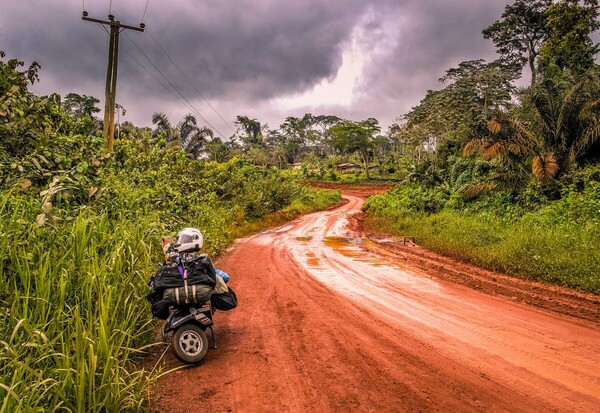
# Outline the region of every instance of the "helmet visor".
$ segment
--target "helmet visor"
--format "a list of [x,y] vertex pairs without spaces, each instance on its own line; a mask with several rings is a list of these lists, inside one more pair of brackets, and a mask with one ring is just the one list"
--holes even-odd
[[177,244],[183,244],[197,242],[199,239],[198,235],[186,234],[182,234],[178,236]]

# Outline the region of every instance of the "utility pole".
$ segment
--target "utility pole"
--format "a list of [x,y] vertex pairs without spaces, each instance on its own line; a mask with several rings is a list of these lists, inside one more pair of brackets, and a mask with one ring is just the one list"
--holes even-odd
[[120,32],[127,29],[143,32],[145,27],[144,23],[140,23],[139,27],[121,24],[113,15],[109,14],[107,21],[87,17],[88,13],[84,10],[82,18],[83,20],[110,26],[110,32],[109,51],[105,91],[105,104],[103,130],[103,134],[108,152],[113,152],[115,110],[116,98],[117,73],[118,67],[119,39]]

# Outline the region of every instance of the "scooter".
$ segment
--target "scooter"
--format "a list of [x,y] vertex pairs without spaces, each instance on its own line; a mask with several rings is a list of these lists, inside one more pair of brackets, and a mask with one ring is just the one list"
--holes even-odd
[[[165,335],[172,332],[171,341],[175,356],[184,363],[194,364],[200,362],[205,355],[208,349],[208,340],[205,332],[208,328],[211,333],[212,348],[216,348],[216,342],[213,327],[213,316],[214,312],[210,301],[200,305],[184,305],[174,306],[166,320],[164,331]],[[198,252],[200,248],[194,245],[167,244],[166,248],[167,259],[175,260],[179,267],[181,275],[187,273],[186,260],[181,258],[183,254]]]

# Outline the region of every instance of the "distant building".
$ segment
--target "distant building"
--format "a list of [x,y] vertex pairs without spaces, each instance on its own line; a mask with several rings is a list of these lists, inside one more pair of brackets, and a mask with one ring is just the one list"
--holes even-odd
[[300,170],[302,167],[302,163],[294,163],[292,164],[291,165],[291,169],[294,170]]
[[334,170],[339,173],[352,173],[354,172],[362,169],[361,166],[353,163],[343,163],[341,164],[335,165]]

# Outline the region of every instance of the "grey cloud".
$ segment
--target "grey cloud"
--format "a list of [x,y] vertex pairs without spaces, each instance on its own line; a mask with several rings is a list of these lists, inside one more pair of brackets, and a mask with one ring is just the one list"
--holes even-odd
[[[281,0],[193,1],[162,2],[150,0],[145,22],[149,30],[194,83],[231,124],[238,113],[260,118],[275,128],[287,114],[269,106],[271,99],[307,90],[325,78],[332,78],[339,69],[343,48],[348,42],[354,28],[369,10],[375,16],[364,26],[374,46],[385,27],[382,20],[399,23],[397,45],[388,54],[375,60],[367,67],[359,89],[361,97],[349,108],[327,107],[306,109],[315,113],[322,111],[352,118],[378,117],[384,125],[419,102],[428,89],[438,87],[437,80],[445,70],[463,60],[494,57],[492,45],[481,37],[480,31],[499,17],[507,1],[454,0],[450,1],[364,0],[327,1],[311,0],[296,2]],[[57,92],[65,94],[71,91],[103,98],[108,36],[98,25],[81,21],[82,2],[78,0],[3,0],[0,6],[0,47],[12,56],[28,61],[37,60],[42,64],[41,83],[35,87],[41,93]],[[126,31],[122,36],[117,100],[128,109],[126,118],[140,124],[149,124],[152,112],[165,111],[176,123],[188,110],[127,55],[132,54],[149,70],[156,72],[128,39],[133,39],[160,69],[214,125],[226,134],[227,130],[147,34]],[[113,13],[124,23],[135,25],[140,21],[146,0],[113,0]],[[110,3],[86,0],[86,7],[93,17],[105,18]]]

